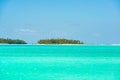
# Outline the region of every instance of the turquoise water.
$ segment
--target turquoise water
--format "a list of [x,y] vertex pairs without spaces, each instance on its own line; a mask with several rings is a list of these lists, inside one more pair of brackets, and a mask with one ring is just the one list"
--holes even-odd
[[0,45],[0,80],[120,80],[120,46],[106,45],[61,45]]

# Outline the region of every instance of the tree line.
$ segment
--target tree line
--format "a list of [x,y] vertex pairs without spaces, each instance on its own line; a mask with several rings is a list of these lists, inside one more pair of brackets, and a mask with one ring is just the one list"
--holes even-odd
[[43,40],[39,40],[38,43],[41,44],[83,44],[83,42],[81,42],[78,40],[74,40],[62,39],[47,39]]
[[[39,39],[37,43],[40,44],[84,44],[84,42],[77,40],[61,39],[41,39],[40,41]],[[0,38],[0,44],[27,44],[27,42],[23,40],[17,39],[12,39],[6,38],[8,39],[2,38]]]
[[16,39],[12,39],[6,38],[8,39],[0,38],[0,43],[3,44],[28,44],[23,40]]

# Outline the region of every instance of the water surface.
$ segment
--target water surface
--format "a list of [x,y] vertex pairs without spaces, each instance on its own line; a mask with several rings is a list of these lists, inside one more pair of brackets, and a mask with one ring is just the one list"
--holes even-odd
[[120,80],[120,75],[119,77],[120,71],[120,46],[102,45],[0,45],[0,80]]

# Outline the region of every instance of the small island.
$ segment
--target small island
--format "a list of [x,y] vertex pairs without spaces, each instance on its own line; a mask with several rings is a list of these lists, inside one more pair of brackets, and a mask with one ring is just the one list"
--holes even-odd
[[64,39],[41,39],[43,40],[39,40],[38,43],[39,44],[84,44],[84,43],[78,40],[74,40]]
[[5,38],[7,39],[3,38],[0,38],[0,44],[28,44],[23,40],[17,39],[13,39]]

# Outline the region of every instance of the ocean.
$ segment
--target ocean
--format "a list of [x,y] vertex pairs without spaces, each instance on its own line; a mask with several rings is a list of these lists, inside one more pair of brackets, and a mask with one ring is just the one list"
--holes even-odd
[[0,80],[120,80],[120,45],[0,45]]

